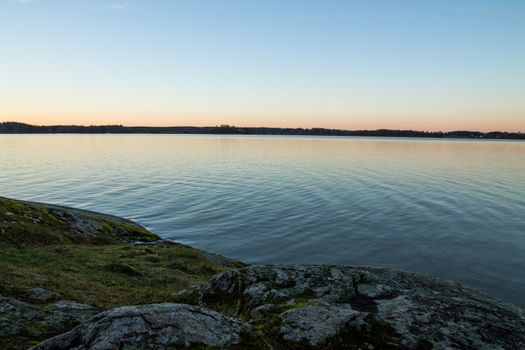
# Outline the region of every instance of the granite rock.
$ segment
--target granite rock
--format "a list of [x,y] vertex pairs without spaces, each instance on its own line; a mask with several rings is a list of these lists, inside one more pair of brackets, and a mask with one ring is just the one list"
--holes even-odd
[[178,347],[186,347],[192,345],[213,346],[222,347],[240,343],[242,339],[240,333],[249,331],[252,327],[246,323],[224,316],[214,311],[191,305],[166,303],[138,306],[129,306],[112,309],[101,313],[66,333],[50,339],[32,348],[36,350],[83,349],[104,350],[121,349],[168,349]]
[[[357,341],[361,347],[361,338],[372,339],[366,344],[380,348],[399,348],[412,349],[423,348],[446,349],[512,349],[525,348],[525,314],[522,308],[498,300],[456,283],[415,273],[381,268],[349,266],[303,265],[283,266],[254,266],[225,272],[216,276],[192,292],[196,302],[212,308],[234,300],[242,305],[235,308],[248,313],[257,312],[261,305],[276,304],[279,308],[272,314],[279,319],[274,328],[269,320],[268,328],[279,335],[283,341],[300,342],[305,346],[326,348]],[[294,306],[286,302],[291,299],[298,301]],[[379,338],[374,345],[374,335]]]

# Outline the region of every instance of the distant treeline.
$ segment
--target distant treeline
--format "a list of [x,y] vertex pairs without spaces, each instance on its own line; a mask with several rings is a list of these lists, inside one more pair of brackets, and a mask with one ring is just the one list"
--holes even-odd
[[84,126],[70,125],[38,126],[15,122],[1,122],[0,127],[0,133],[6,133],[15,134],[19,133],[34,134],[61,133],[75,133],[84,134],[91,133],[138,134],[142,133],[149,134],[233,134],[256,135],[303,135],[326,136],[367,136],[400,137],[445,138],[499,139],[525,139],[525,133],[497,132],[458,131],[444,132],[432,132],[408,130],[391,130],[387,129],[371,130],[351,130],[316,128],[282,128],[260,127],[238,127],[226,125],[211,127],[193,127],[189,126],[167,127],[142,127],[138,126],[130,127],[119,125]]

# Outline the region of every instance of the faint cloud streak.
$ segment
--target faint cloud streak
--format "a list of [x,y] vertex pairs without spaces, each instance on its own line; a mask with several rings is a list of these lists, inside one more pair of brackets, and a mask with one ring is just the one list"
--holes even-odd
[[128,3],[110,3],[106,5],[107,8],[113,11],[120,11],[124,10],[128,7]]

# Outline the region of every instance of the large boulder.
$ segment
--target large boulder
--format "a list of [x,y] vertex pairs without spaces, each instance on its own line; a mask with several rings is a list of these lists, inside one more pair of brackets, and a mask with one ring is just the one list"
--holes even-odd
[[[184,297],[197,303],[248,318],[254,315],[259,317],[251,320],[274,339],[277,345],[294,348],[307,348],[444,349],[512,349],[525,348],[525,315],[523,309],[495,299],[456,283],[419,274],[380,268],[341,266],[254,266],[222,273]],[[260,308],[272,313],[260,320]]]
[[86,349],[99,350],[126,349],[170,349],[178,347],[197,346],[212,346],[223,347],[241,343],[243,332],[249,332],[252,327],[246,323],[224,316],[214,311],[191,305],[166,303],[140,306],[129,306],[108,310],[97,315],[66,333],[48,340],[32,348],[34,350]]

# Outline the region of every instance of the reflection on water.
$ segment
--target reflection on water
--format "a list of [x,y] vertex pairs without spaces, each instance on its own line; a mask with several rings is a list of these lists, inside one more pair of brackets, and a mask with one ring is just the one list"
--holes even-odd
[[101,211],[134,219],[166,237],[252,263],[338,263],[388,266],[425,272],[459,281],[510,301],[525,305],[525,159],[525,142],[469,141],[362,138],[260,137],[157,135],[2,135],[0,139],[0,195],[22,199],[50,202]]

